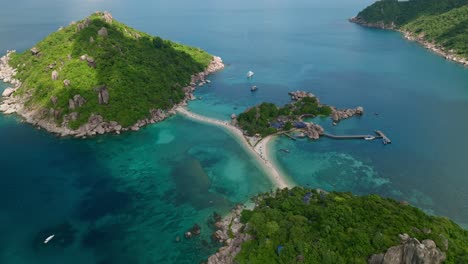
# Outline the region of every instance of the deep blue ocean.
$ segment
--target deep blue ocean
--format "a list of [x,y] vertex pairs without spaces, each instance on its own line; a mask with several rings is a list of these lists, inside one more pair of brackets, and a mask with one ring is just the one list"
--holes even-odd
[[[0,10],[0,55],[8,49],[26,50],[53,31],[98,10],[109,10],[116,19],[140,30],[172,40],[199,47],[223,58],[227,66],[225,70],[210,77],[211,84],[199,89],[196,94],[203,99],[190,102],[189,109],[200,114],[227,120],[231,115],[263,101],[285,104],[289,101],[288,91],[307,90],[318,96],[322,102],[340,107],[364,106],[365,116],[344,121],[334,128],[328,119],[317,120],[332,134],[369,133],[376,129],[384,130],[394,144],[385,146],[378,141],[293,140],[278,137],[271,145],[272,154],[289,179],[299,185],[364,194],[375,193],[406,201],[430,213],[448,217],[468,228],[468,140],[464,137],[468,127],[468,68],[449,62],[414,43],[404,40],[399,33],[359,27],[346,20],[373,1],[305,1],[254,0],[224,1],[140,0],[136,1],[76,0],[19,0],[2,3]],[[272,189],[272,184],[252,157],[225,131],[176,116],[162,123],[149,126],[136,133],[99,137],[87,140],[61,139],[23,123],[17,117],[0,115],[0,263],[10,264],[39,263],[200,263],[218,247],[210,238],[213,212],[226,213],[234,204],[247,202],[252,195]],[[175,241],[196,222],[202,226],[202,235],[196,239]],[[52,232],[59,238],[44,247],[41,240]],[[248,81],[244,75],[250,70],[255,72],[254,78]],[[251,85],[258,85],[258,93],[250,93]],[[277,150],[288,148],[289,154]],[[0,91],[8,86],[0,83]]]

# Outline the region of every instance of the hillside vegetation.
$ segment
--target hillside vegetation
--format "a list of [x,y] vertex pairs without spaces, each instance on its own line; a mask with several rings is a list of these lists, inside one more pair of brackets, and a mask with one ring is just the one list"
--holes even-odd
[[420,210],[409,205],[375,195],[355,196],[349,193],[327,193],[320,191],[297,187],[291,190],[279,190],[275,193],[266,193],[259,196],[258,206],[252,211],[244,210],[242,214],[241,221],[248,224],[245,230],[255,238],[242,244],[242,248],[236,259],[238,263],[366,263],[371,255],[384,252],[390,247],[400,244],[398,234],[405,233],[420,240],[431,239],[446,255],[446,263],[468,263],[468,232],[446,218],[427,215]]
[[310,116],[329,116],[333,110],[328,106],[319,104],[319,103],[315,97],[306,97],[298,101],[279,107],[272,103],[264,103],[246,110],[237,117],[238,125],[250,136],[257,134],[263,137],[275,133],[279,130],[273,127],[272,128],[272,123],[276,123],[278,119],[284,119],[285,123],[280,130],[287,131],[293,127],[292,122],[297,121],[301,115],[306,114]]
[[468,0],[412,0],[408,1],[382,0],[375,3],[361,11],[356,17],[354,21],[358,23],[381,27],[406,30],[417,35],[421,34],[425,35],[425,40],[432,41],[443,46],[448,50],[452,49],[456,53],[468,59]]
[[[92,113],[99,114],[106,120],[116,121],[125,127],[133,124],[138,120],[148,116],[150,109],[167,109],[184,99],[184,92],[182,88],[190,83],[191,75],[203,71],[211,61],[211,55],[199,49],[179,44],[143,33],[116,21],[107,13],[95,13],[84,20],[74,23],[51,34],[37,44],[33,50],[12,55],[10,65],[18,69],[17,77],[23,84],[17,94],[27,98],[27,106],[39,109],[54,109],[56,123],[60,124],[64,116],[73,112],[78,113],[77,117],[68,124],[75,129],[86,122]],[[79,99],[79,106],[70,109],[70,99],[79,94],[84,100]],[[98,92],[105,90],[108,94],[108,100],[99,103]]]
[[466,58],[468,58],[468,5],[465,6],[451,10],[451,11],[437,15],[429,16],[422,16],[415,20],[403,26],[403,29],[418,34],[424,34],[426,40],[442,44],[447,49],[452,49]]

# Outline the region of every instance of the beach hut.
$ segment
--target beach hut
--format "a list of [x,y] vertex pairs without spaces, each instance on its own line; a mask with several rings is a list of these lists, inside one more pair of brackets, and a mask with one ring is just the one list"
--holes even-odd
[[297,121],[295,121],[293,125],[294,125],[294,127],[299,129],[304,128],[308,127],[307,126],[307,124],[303,122]]
[[284,247],[281,245],[280,244],[277,248],[277,253],[279,256]]
[[311,196],[312,198],[312,194],[313,193],[309,192],[303,197],[303,201],[305,204],[309,204],[310,202]]
[[284,122],[272,122],[271,121],[270,126],[276,129],[280,129],[284,126]]

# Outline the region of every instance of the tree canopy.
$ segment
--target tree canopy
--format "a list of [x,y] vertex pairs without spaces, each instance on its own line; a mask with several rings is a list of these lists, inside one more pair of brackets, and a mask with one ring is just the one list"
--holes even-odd
[[[138,120],[148,117],[150,109],[167,109],[184,99],[183,87],[189,84],[191,75],[203,71],[211,61],[212,56],[200,49],[176,43],[138,31],[114,20],[110,23],[104,21],[102,13],[95,13],[86,19],[72,24],[49,35],[34,46],[40,51],[36,56],[29,51],[12,55],[10,64],[18,70],[17,77],[23,84],[18,93],[30,95],[27,105],[31,107],[49,109],[54,108],[60,113],[56,118],[56,123],[61,123],[63,116],[72,112],[78,112],[78,119],[70,123],[71,127],[76,128],[87,121],[91,113],[100,114],[106,121],[116,121],[125,127],[133,124]],[[109,103],[105,105],[99,104],[95,87],[106,86],[109,92]],[[74,110],[68,109],[69,99],[78,94],[86,100],[85,104]],[[57,81],[50,78],[53,71],[58,73]],[[92,63],[79,58],[84,55],[92,59]],[[63,80],[70,80],[69,86],[63,84]],[[57,97],[56,103],[51,102],[51,97]],[[98,34],[103,27],[105,32]]]
[[[330,263],[366,263],[371,255],[384,252],[389,248],[400,244],[398,234],[405,233],[420,240],[429,239],[433,240],[440,249],[446,253],[447,257],[446,263],[468,263],[468,232],[447,218],[428,215],[415,207],[376,195],[355,196],[350,193],[342,193],[336,192],[328,193],[316,190],[297,187],[293,189],[279,190],[275,193],[267,193],[259,195],[257,199],[258,204],[253,211],[243,210],[241,221],[248,224],[246,229],[254,238],[244,243],[240,252],[235,259],[239,263]],[[448,249],[444,248],[444,243],[448,241]],[[303,258],[304,262],[296,261]]]

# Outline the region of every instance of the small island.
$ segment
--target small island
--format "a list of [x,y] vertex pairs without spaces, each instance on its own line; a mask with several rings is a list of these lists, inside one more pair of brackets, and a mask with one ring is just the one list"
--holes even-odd
[[337,125],[340,120],[349,118],[355,116],[361,116],[364,112],[364,108],[359,106],[353,109],[338,109],[332,106],[325,105],[321,104],[319,100],[314,94],[303,91],[289,92],[292,102],[281,107],[271,103],[263,103],[248,109],[238,116],[232,115],[233,124],[238,126],[253,143],[268,136],[276,134],[281,134],[290,135],[286,133],[294,131],[299,132],[297,137],[307,137],[314,140],[319,139],[320,136],[324,135],[324,130],[322,126],[309,122],[304,121],[305,118],[312,118],[320,116],[325,117],[329,117],[333,120],[333,124]]
[[365,26],[399,31],[403,33],[406,39],[418,42],[428,49],[444,57],[449,60],[468,66],[468,26],[468,0],[412,0],[408,1],[386,0],[376,2],[370,6],[359,12],[357,16],[350,19],[349,21]]
[[334,192],[298,187],[261,194],[254,198],[255,206],[253,210],[246,209],[242,206],[235,207],[225,218],[218,221],[215,225],[218,229],[213,235],[214,239],[224,244],[219,251],[208,259],[208,264],[251,263],[359,263],[382,264],[427,263],[468,263],[468,232],[449,219],[429,215],[405,202],[400,202],[375,195],[357,196],[350,193]]
[[0,111],[6,114],[18,113],[27,122],[62,136],[87,137],[111,132],[118,134],[123,131],[136,130],[145,125],[161,121],[175,113],[174,109],[194,98],[192,93],[197,87],[205,84],[206,76],[224,68],[222,60],[200,49],[176,43],[135,30],[117,21],[107,12],[96,12],[85,19],[60,28],[30,49],[21,53],[10,51],[0,60],[0,79],[12,85],[2,93],[3,99],[0,105]]

